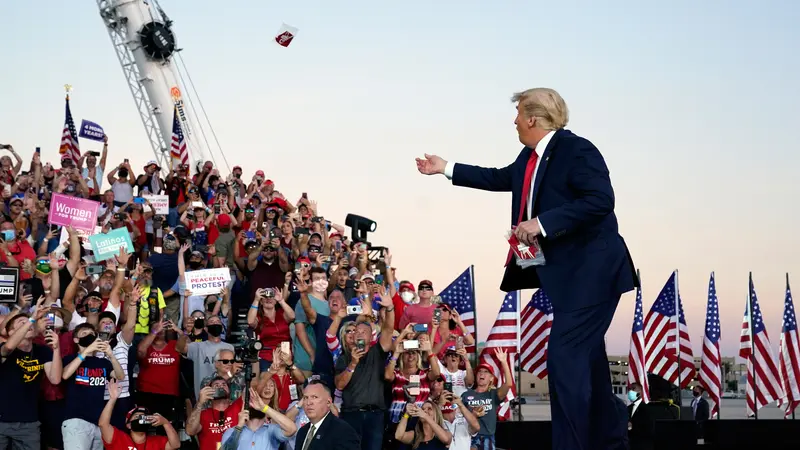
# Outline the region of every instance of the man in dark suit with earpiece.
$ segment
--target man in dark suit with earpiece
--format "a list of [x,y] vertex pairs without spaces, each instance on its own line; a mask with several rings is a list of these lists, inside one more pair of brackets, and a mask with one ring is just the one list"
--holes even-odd
[[360,438],[350,425],[333,414],[331,408],[333,401],[330,388],[321,381],[311,381],[303,391],[303,408],[310,422],[299,429],[296,435],[295,450],[356,450],[361,448]]

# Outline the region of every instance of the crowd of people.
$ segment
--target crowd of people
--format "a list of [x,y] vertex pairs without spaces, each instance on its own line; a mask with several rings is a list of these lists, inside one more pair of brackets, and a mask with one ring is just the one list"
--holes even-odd
[[[77,161],[67,154],[56,169],[34,151],[28,165],[11,145],[0,145],[0,182],[3,188],[0,258],[1,266],[20,269],[16,302],[0,304],[0,450],[10,449],[226,449],[493,449],[498,407],[511,386],[511,368],[504,366],[506,384],[499,385],[488,364],[471,365],[466,348],[476,343],[455,310],[438,300],[431,280],[413,282],[398,278],[389,248],[376,251],[348,238],[343,226],[320,214],[319,206],[304,192],[294,203],[260,169],[247,176],[239,166],[224,175],[209,161],[163,169],[153,160],[137,171],[126,159],[110,167],[107,138],[101,152],[85,152]],[[50,200],[56,194],[98,201],[97,234],[126,228],[133,247],[122,246],[115,257],[97,262],[82,231],[49,223]],[[208,269],[227,270],[231,280],[212,294],[195,294],[187,287],[187,274]],[[152,195],[168,195],[168,214],[157,214]],[[508,359],[498,351],[499,362]]]

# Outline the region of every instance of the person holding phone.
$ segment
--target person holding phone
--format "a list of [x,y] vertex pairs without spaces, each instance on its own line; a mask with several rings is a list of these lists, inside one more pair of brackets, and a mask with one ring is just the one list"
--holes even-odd
[[262,372],[267,370],[272,365],[274,349],[279,348],[281,342],[291,341],[291,336],[289,326],[295,319],[295,312],[286,302],[283,298],[282,292],[273,288],[265,288],[257,291],[247,315],[247,323],[255,332],[262,344],[262,348],[259,354],[259,368]]
[[[120,393],[120,388],[114,379],[107,383],[110,397],[102,412],[98,424],[106,450],[154,449],[177,450],[181,448],[180,437],[169,421],[159,414],[151,414],[146,408],[140,407],[134,408],[126,414],[126,425],[130,433],[117,428],[111,425],[111,416]],[[164,435],[153,435],[148,432],[153,428],[161,428]]]
[[[82,163],[85,159],[86,167],[81,169],[82,178],[86,180],[86,183],[90,190],[90,194],[95,195],[99,195],[102,189],[103,176],[105,171],[108,151],[108,137],[104,135],[103,140],[104,143],[102,153],[91,151],[84,153],[78,163],[79,167],[82,167]],[[100,156],[99,164],[97,159]]]

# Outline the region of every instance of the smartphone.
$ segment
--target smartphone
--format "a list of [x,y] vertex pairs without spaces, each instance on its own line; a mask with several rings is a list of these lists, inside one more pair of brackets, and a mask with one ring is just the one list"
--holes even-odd
[[457,339],[457,349],[463,349],[464,347],[464,341],[463,336],[458,336]]
[[213,207],[214,212],[216,215],[220,214],[221,209],[219,204],[215,203]]
[[103,265],[90,265],[86,267],[85,272],[87,275],[91,275],[102,274],[105,270]]
[[303,192],[302,194],[302,198],[307,199],[308,197],[306,192]]
[[419,341],[417,340],[407,340],[403,342],[403,349],[406,350],[418,350],[419,348]]
[[40,147],[36,147],[35,150],[35,152],[40,154],[41,153],[41,149]]
[[441,309],[437,308],[436,308],[433,313],[433,317],[437,322],[441,320]]
[[444,382],[443,389],[445,391],[453,393],[453,386],[452,382]]
[[428,329],[428,324],[415,324],[412,329],[416,333],[427,333]]
[[249,240],[255,240],[256,237],[255,232],[251,231],[246,231],[245,234],[246,239]]
[[408,395],[416,397],[416,396],[420,395],[420,375],[410,375],[408,385],[407,391]]
[[129,159],[127,158],[125,158],[124,161],[124,163],[127,163],[125,164],[129,163]]
[[46,329],[50,331],[54,330],[55,316],[56,315],[52,312],[51,312],[46,315],[47,320]]
[[336,252],[340,252],[342,248],[342,245],[340,240],[336,240],[335,243],[335,250]]
[[374,283],[382,286],[384,283],[384,279],[383,275],[379,274],[375,275]]
[[22,283],[22,294],[23,296],[27,296],[32,294],[32,288],[31,284],[27,283]]
[[286,341],[282,341],[284,342],[281,342],[281,352],[286,355],[290,355],[291,353],[291,346],[290,342]]
[[298,386],[295,384],[290,384],[289,389],[290,397],[292,401],[297,401],[299,398],[298,390]]
[[364,312],[361,305],[348,305],[346,309],[347,314],[350,315],[360,315]]
[[366,343],[364,339],[358,339],[357,342],[357,349],[363,351],[366,349]]
[[299,235],[309,235],[310,233],[310,232],[309,228],[299,227],[298,226],[295,230],[296,234]]

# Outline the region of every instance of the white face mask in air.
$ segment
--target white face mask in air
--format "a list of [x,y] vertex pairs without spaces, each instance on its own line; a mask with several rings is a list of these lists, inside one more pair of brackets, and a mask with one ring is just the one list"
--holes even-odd
[[328,285],[328,281],[324,279],[320,279],[322,280],[316,280],[312,282],[312,287],[314,291],[319,293],[323,292],[327,289]]
[[413,292],[409,291],[405,291],[400,293],[400,296],[403,301],[407,304],[409,304],[413,301],[415,296]]

